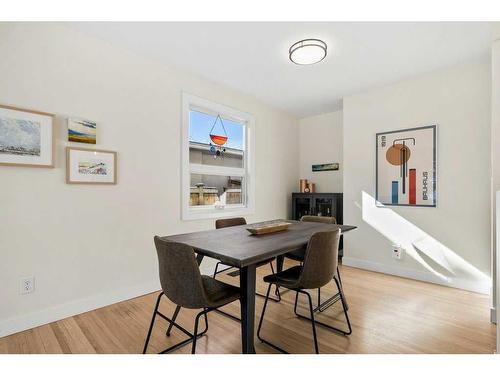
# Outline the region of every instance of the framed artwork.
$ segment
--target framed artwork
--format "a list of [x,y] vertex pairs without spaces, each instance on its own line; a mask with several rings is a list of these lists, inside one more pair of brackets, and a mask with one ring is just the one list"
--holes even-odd
[[320,164],[312,165],[312,172],[331,171],[335,170],[339,170],[339,163],[330,163],[326,164]]
[[377,204],[392,206],[411,206],[436,207],[437,163],[437,125],[379,133],[376,134],[376,198]]
[[116,184],[117,178],[117,153],[113,151],[98,150],[72,147],[66,147],[66,182],[69,184]]
[[72,118],[68,118],[67,122],[68,128],[68,141],[72,142],[76,142],[92,144],[96,144],[96,132],[97,124],[94,122],[82,119]]
[[13,107],[0,105],[0,165],[54,168],[55,143],[54,114]]

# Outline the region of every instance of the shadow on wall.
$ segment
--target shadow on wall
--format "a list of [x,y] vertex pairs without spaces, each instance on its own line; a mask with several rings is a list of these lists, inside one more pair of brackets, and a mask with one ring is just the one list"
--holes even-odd
[[368,224],[393,243],[400,244],[405,250],[407,256],[411,257],[445,284],[451,284],[468,290],[470,285],[480,286],[484,293],[490,293],[492,279],[437,240],[389,208],[377,206],[374,198],[367,193],[362,191],[362,220]]

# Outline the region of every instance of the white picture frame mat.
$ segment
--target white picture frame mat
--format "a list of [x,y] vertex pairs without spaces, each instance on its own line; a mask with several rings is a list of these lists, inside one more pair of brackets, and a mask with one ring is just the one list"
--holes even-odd
[[53,117],[50,115],[45,115],[13,109],[4,108],[0,107],[0,117],[5,117],[13,119],[22,119],[40,123],[40,139],[41,143],[40,156],[22,155],[0,154],[0,162],[4,163],[21,164],[44,165],[44,166],[51,165],[53,160],[52,152],[53,152],[52,142],[53,136]]
[[[115,183],[115,176],[116,172],[115,170],[116,154],[112,152],[106,152],[88,149],[89,150],[73,149],[69,148],[69,182],[74,183],[82,182],[83,183],[106,183],[111,184]],[[104,175],[82,174],[79,173],[79,162],[84,161],[91,160],[91,159],[104,161],[108,167],[108,174]]]

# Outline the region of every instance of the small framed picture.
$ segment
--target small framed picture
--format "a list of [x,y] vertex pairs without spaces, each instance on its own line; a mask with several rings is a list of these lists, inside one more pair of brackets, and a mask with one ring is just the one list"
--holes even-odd
[[72,147],[66,147],[66,182],[69,184],[116,184],[117,178],[117,153],[113,151],[98,150]]
[[92,144],[96,144],[96,137],[97,123],[89,120],[74,118],[68,118],[67,122],[68,128],[68,141],[72,142],[76,142]]
[[312,172],[332,171],[336,171],[339,170],[339,163],[330,163],[326,164],[320,164],[312,165]]
[[34,167],[43,167],[54,168],[55,143],[54,114],[13,107],[0,105],[0,165]]

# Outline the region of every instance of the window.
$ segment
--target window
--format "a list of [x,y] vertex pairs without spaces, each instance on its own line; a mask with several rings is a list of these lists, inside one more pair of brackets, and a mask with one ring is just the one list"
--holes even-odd
[[184,220],[222,217],[227,216],[243,215],[253,213],[254,202],[253,143],[253,135],[254,121],[252,116],[246,113],[187,94],[183,94],[182,190],[182,216]]

